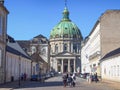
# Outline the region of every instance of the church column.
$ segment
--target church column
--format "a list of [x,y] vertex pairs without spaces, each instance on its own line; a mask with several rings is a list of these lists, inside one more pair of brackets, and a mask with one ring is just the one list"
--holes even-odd
[[74,72],[76,72],[76,59],[74,59]]
[[73,53],[73,43],[71,43],[71,53]]
[[62,64],[61,65],[61,71],[63,74],[63,59],[61,59]]
[[68,72],[70,72],[70,59],[68,59]]
[[69,53],[70,51],[70,43],[69,41],[67,45],[69,45],[67,47]]

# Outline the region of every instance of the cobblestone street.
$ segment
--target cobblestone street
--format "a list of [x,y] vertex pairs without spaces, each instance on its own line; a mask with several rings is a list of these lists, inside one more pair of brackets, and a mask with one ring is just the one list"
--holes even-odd
[[29,81],[21,82],[21,85],[19,89],[18,82],[8,83],[4,85],[2,85],[0,86],[0,90],[74,90],[72,89],[77,90],[120,90],[120,86],[115,84],[115,83],[102,82],[94,83],[96,82],[90,83],[92,84],[87,83],[85,79],[77,78],[76,83],[76,87],[72,87],[68,86],[67,87],[63,87],[62,79],[61,76],[57,76],[59,77],[54,77],[49,79],[44,82],[39,82],[31,81],[33,82]]

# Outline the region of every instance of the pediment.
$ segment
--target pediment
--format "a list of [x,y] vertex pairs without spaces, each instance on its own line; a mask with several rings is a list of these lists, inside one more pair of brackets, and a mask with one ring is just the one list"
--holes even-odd
[[62,53],[58,53],[57,56],[74,56],[74,54],[69,52],[60,52]]

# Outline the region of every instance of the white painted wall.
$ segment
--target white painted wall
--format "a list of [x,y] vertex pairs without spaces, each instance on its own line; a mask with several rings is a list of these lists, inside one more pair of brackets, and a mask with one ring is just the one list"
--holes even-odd
[[102,79],[113,80],[111,81],[116,81],[120,82],[120,56],[118,56],[116,57],[111,58],[104,60],[101,64],[101,71]]
[[14,80],[18,80],[19,78],[19,72],[21,76],[22,73],[26,73],[27,74],[27,78],[30,78],[31,76],[31,60],[28,59],[21,56],[16,55],[9,52],[7,52],[6,55],[6,82],[10,82],[11,80],[11,76],[15,77],[14,78]]

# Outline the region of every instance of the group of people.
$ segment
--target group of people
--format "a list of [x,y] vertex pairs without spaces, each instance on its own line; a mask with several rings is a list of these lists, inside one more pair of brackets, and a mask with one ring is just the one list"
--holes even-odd
[[76,77],[74,73],[73,74],[69,73],[71,74],[65,73],[64,72],[62,79],[63,77],[63,84],[65,88],[67,85],[73,87],[75,87],[75,83]]
[[94,81],[97,83],[99,81],[98,78],[97,73],[93,74],[91,73],[87,75],[87,80],[90,84],[93,80]]
[[24,80],[24,82],[27,78],[27,74],[25,73],[23,74],[22,72],[21,76],[21,80]]

